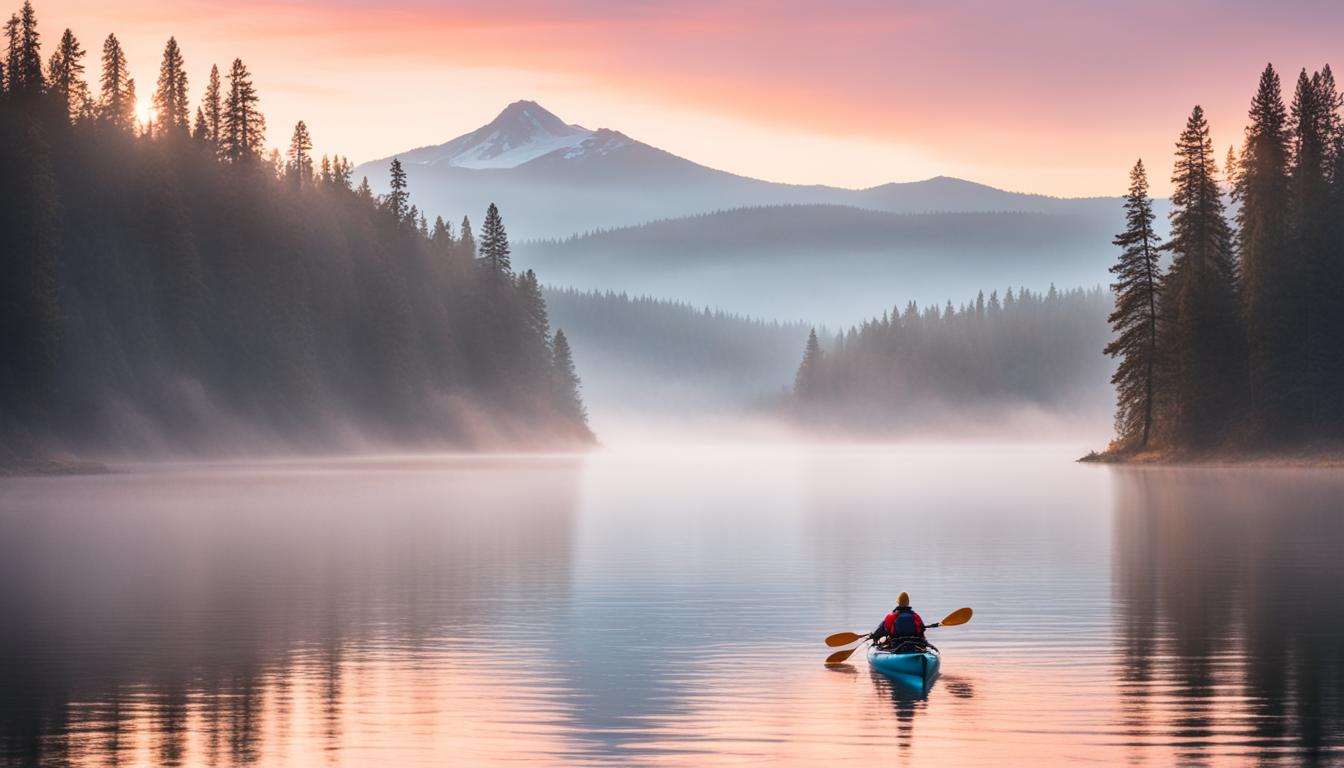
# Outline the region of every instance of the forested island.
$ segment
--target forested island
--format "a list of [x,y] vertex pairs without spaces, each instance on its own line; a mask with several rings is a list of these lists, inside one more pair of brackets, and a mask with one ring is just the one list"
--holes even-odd
[[[1134,166],[1126,204],[1127,228],[1115,240],[1122,253],[1114,268],[1116,304],[1110,319],[1115,335],[1104,351],[1120,361],[1113,380],[1118,392],[1115,438],[1105,453],[1090,458],[1106,460],[1165,460],[1296,457],[1337,462],[1344,428],[1344,124],[1339,111],[1344,102],[1328,65],[1316,73],[1299,72],[1291,104],[1285,107],[1279,74],[1270,65],[1264,69],[1252,102],[1240,154],[1230,147],[1220,175],[1204,112],[1196,105],[1177,143],[1171,202],[1171,236],[1165,243],[1157,238],[1145,169],[1141,161]],[[1229,197],[1236,210],[1230,219],[1224,197]]]
[[958,422],[980,421],[987,432],[1012,410],[1027,409],[1064,415],[1085,411],[1104,385],[1110,368],[1094,351],[1105,338],[1105,318],[1113,299],[1103,288],[1058,290],[1052,286],[1046,293],[1008,288],[1001,297],[996,290],[959,306],[919,306],[912,302],[828,339],[810,333],[789,402],[794,418],[809,426],[838,428],[850,433],[888,435],[901,430],[956,427]]
[[263,151],[264,118],[251,74],[241,60],[210,70],[202,104],[188,104],[185,56],[171,37],[165,48],[150,115],[136,115],[136,84],[128,75],[126,57],[114,34],[103,41],[97,97],[85,80],[85,49],[68,29],[53,45],[39,34],[34,8],[27,2],[6,24],[7,53],[0,67],[0,249],[6,279],[0,281],[0,465],[31,465],[57,454],[137,456],[243,450],[345,450],[365,446],[559,446],[592,442],[568,343],[561,330],[552,335],[536,274],[511,269],[509,242],[501,216],[492,204],[475,236],[467,219],[455,228],[439,219],[431,225],[409,200],[405,174],[396,160],[391,165],[391,193],[378,197],[351,179],[352,164],[342,156],[314,158],[308,126],[297,123],[287,154]]

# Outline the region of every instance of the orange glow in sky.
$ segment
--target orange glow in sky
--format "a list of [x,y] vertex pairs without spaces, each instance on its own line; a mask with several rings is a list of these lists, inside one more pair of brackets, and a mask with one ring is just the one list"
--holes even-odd
[[1300,67],[1318,68],[1335,52],[1344,5],[1306,0],[1274,4],[1145,1],[1119,4],[981,0],[951,4],[911,2],[707,2],[459,2],[343,0],[331,3],[293,0],[283,3],[141,0],[110,4],[70,0],[37,0],[46,53],[68,26],[88,49],[91,80],[96,81],[97,53],[107,32],[119,35],[142,93],[152,90],[164,41],[175,34],[187,59],[193,97],[199,97],[212,62],[224,70],[237,55],[254,73],[273,145],[283,145],[299,118],[311,127],[318,152],[343,153],[358,162],[449,139],[483,125],[512,100],[533,99],[570,122],[613,129],[708,166],[769,180],[859,187],[946,174],[1017,190],[1069,196],[1122,194],[1133,159],[1142,155],[1152,170],[1155,192],[1165,193],[1172,145],[1192,105],[1199,101],[1209,115],[1220,154],[1240,137],[1257,76],[1268,60],[1280,69],[1288,95]]

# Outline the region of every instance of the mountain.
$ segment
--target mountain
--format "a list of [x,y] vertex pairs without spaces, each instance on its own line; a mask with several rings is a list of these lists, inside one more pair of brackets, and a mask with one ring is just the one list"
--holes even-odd
[[1094,286],[1110,282],[1107,268],[1114,256],[1107,227],[1086,216],[1050,213],[980,212],[901,214],[842,206],[806,205],[746,208],[654,222],[559,240],[521,243],[515,247],[514,263],[521,268],[533,268],[552,285],[570,285],[596,290],[616,290],[686,301],[762,318],[786,321],[798,319],[844,327],[911,301],[935,305],[1010,286],[1046,291],[1052,283],[1061,287]]
[[[1122,223],[1118,198],[1065,199],[1006,191],[958,179],[942,177],[857,190],[818,185],[789,185],[749,178],[706,167],[608,129],[592,130],[566,122],[533,101],[520,101],[509,105],[489,124],[443,144],[414,149],[398,155],[406,168],[412,200],[432,219],[437,214],[456,224],[465,213],[476,223],[490,202],[498,203],[511,235],[518,240],[550,238],[734,208],[788,205],[846,206],[895,213],[954,212],[1025,212],[1080,216],[1104,223],[1107,242]],[[386,192],[390,156],[365,163],[355,168],[355,179],[366,175],[376,191]]]

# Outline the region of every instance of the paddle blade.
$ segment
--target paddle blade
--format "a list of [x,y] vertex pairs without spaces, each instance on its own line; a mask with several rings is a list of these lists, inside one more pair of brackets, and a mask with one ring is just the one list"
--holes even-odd
[[971,620],[973,612],[970,607],[964,607],[951,613],[938,623],[942,626],[952,626],[964,624]]
[[826,665],[830,665],[842,663],[848,659],[860,646],[856,646],[855,648],[852,648],[835,652],[828,656],[825,661]]
[[826,645],[832,647],[846,646],[867,636],[849,632],[843,632],[830,635],[825,640]]

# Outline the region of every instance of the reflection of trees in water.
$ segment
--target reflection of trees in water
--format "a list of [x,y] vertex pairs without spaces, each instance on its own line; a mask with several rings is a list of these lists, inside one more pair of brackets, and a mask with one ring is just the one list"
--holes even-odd
[[1114,559],[1118,630],[1126,654],[1121,666],[1122,726],[1137,743],[1160,737],[1191,746],[1182,759],[1201,760],[1219,747],[1257,748],[1271,760],[1276,750],[1287,750],[1298,758],[1344,747],[1344,615],[1344,563],[1338,555],[1344,539],[1344,478],[1337,473],[1283,470],[1144,470],[1116,470]]
[[351,652],[390,645],[394,651],[495,633],[520,617],[497,616],[498,606],[556,595],[568,589],[576,478],[573,464],[554,462],[475,471],[331,473],[121,477],[13,482],[0,503],[0,658],[0,764],[124,762],[135,738],[162,765],[256,763],[264,747],[292,725],[296,682],[316,690],[316,720],[328,747],[341,741],[343,682]]

